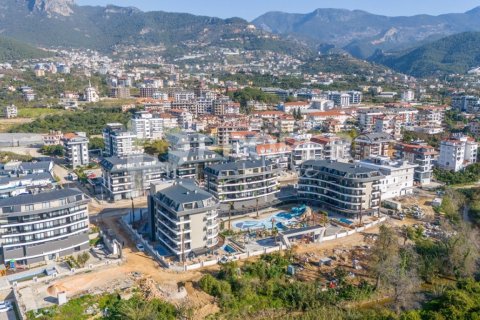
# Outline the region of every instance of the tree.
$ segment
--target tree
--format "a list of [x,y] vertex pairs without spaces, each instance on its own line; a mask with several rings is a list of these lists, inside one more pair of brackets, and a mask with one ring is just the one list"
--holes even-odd
[[159,139],[157,140],[149,141],[144,144],[144,148],[146,153],[148,154],[161,156],[167,153],[168,153],[168,149],[169,145],[168,141],[164,139]]
[[46,146],[46,145],[41,147],[40,152],[43,154],[51,156],[60,156],[58,157],[64,156],[64,149],[62,145],[56,145]]
[[96,150],[101,149],[99,150],[104,150],[105,146],[103,138],[97,137],[90,137],[88,145],[88,149],[91,150]]
[[81,266],[79,267],[84,267],[86,263],[87,263],[90,258],[90,255],[86,252],[79,254],[77,258],[77,263]]
[[370,257],[370,267],[372,275],[376,280],[375,288],[379,288],[381,284],[387,283],[389,279],[394,272],[397,265],[397,259],[399,251],[398,238],[393,229],[381,224],[379,233],[374,245],[373,245]]

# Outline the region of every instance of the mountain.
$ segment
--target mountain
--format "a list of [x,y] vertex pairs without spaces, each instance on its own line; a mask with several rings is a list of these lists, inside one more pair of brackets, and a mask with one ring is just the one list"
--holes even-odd
[[179,13],[155,12],[143,12],[136,8],[109,5],[105,7],[97,6],[78,6],[71,0],[0,0],[0,33],[19,40],[37,45],[55,47],[69,47],[92,48],[103,51],[112,51],[116,46],[129,45],[138,47],[145,45],[163,45],[167,47],[178,47],[188,42],[188,48],[216,46],[225,47],[232,47],[241,46],[243,42],[253,50],[276,50],[280,52],[301,54],[308,51],[305,47],[294,45],[293,42],[254,28],[245,20],[237,18],[223,19]]
[[394,54],[386,54],[379,52],[372,57],[373,61],[380,63],[400,72],[420,77],[456,73],[464,73],[473,68],[480,66],[480,32],[466,32],[446,37],[433,42],[405,52]]
[[319,9],[307,14],[294,14],[279,12],[269,12],[255,19],[252,23],[263,30],[291,37],[300,38],[313,44],[325,46],[329,44],[346,51],[357,57],[367,58],[379,49],[389,51],[408,49],[450,35],[467,31],[480,31],[480,6],[464,13],[443,14],[438,16],[424,15],[418,15],[407,17],[390,17],[373,14],[359,10],[331,9]]
[[33,47],[24,43],[8,38],[0,37],[0,63],[15,60],[20,60],[38,58],[43,58],[51,55],[47,52]]

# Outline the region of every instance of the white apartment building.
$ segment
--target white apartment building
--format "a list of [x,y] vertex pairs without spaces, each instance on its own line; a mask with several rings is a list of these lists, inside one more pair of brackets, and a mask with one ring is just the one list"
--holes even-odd
[[477,153],[478,145],[473,138],[461,135],[454,134],[450,139],[443,140],[440,145],[440,154],[438,164],[441,168],[449,170],[458,171],[462,170],[469,165],[477,162]]
[[12,104],[13,105],[10,105],[2,107],[1,114],[3,117],[8,119],[12,118],[16,118],[18,115],[18,111],[16,106]]
[[84,92],[84,100],[88,102],[98,102],[99,100],[99,96],[95,88],[93,88],[90,84],[89,87],[86,88]]
[[136,112],[132,118],[131,122],[132,124],[132,132],[136,137],[138,139],[145,139],[149,140],[154,139],[160,139],[163,137],[164,125],[164,119],[159,117],[158,118],[158,114],[154,114],[144,111]]
[[105,152],[107,156],[111,156],[126,157],[124,156],[143,154],[143,147],[136,145],[136,140],[137,136],[131,132],[125,131],[123,125],[119,123],[109,123],[103,131],[103,136],[105,147]]
[[218,220],[218,201],[209,193],[203,190],[190,181],[184,180],[180,180],[169,186],[163,183],[152,184],[148,201],[148,210],[154,225],[153,232],[153,239],[158,241],[181,261],[183,261],[193,253],[198,254],[206,253],[211,248],[218,244],[219,225]]
[[65,151],[65,158],[68,163],[74,168],[80,166],[84,166],[89,164],[89,159],[88,146],[89,140],[84,132],[78,132],[76,133],[67,133],[63,135],[62,141]]
[[384,200],[406,195],[413,193],[415,168],[419,165],[415,164],[410,164],[407,160],[392,161],[387,157],[382,157],[378,156],[363,160],[359,162],[364,167],[377,170],[382,173],[383,177],[380,181],[381,199]]

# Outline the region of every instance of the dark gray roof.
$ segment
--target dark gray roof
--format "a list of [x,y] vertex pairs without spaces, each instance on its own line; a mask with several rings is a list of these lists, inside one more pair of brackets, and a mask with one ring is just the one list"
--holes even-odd
[[50,172],[41,172],[43,173],[29,174],[18,177],[1,177],[0,180],[0,184],[5,184],[11,181],[25,180],[29,179],[36,180],[40,180],[49,179],[54,182],[54,179]]
[[[193,210],[197,210],[202,208],[216,206],[217,203],[214,199],[213,195],[197,186],[192,180],[178,180],[175,184],[156,193],[155,197],[163,203],[163,204],[176,212],[179,212]],[[191,209],[184,209],[182,204],[187,204],[192,203],[194,204]],[[210,199],[210,201],[206,203],[203,201]]]
[[41,161],[37,162],[22,162],[20,166],[24,171],[31,170],[43,170],[47,171],[49,170],[51,165],[51,161]]
[[235,171],[243,169],[249,169],[268,166],[272,164],[271,160],[266,160],[260,159],[258,160],[243,160],[232,162],[228,162],[220,164],[210,166],[209,168],[210,170],[215,172],[226,171]]
[[83,193],[79,189],[73,188],[68,189],[60,189],[47,192],[43,192],[33,195],[21,195],[13,197],[0,200],[0,207],[4,207],[20,205],[37,203],[50,201],[68,197],[72,196],[83,195]]
[[377,170],[369,168],[358,163],[348,163],[329,160],[306,160],[301,166],[312,166],[310,165],[320,166],[348,173],[364,173],[368,172],[377,171]]
[[383,176],[379,170],[371,168],[365,167],[358,163],[349,163],[339,162],[331,160],[308,160],[303,163],[301,167],[302,168],[314,167],[313,172],[305,172],[305,176],[313,176],[320,172],[329,175],[343,178],[348,179],[359,179],[367,181],[378,180],[382,178]]
[[[216,152],[205,149],[192,149],[188,151],[179,150],[169,151],[168,156],[169,162],[174,162],[179,165],[187,163],[207,162],[212,161],[221,161],[226,160]],[[184,160],[185,156],[188,160]]]
[[355,140],[369,141],[374,142],[385,142],[393,140],[392,136],[386,133],[380,132],[382,133],[374,133],[362,134],[356,137]]

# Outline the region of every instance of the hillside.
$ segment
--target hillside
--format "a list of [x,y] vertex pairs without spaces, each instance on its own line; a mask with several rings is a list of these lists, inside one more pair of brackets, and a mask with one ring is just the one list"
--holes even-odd
[[446,37],[441,39],[409,51],[397,54],[378,54],[371,58],[372,60],[388,66],[397,71],[408,74],[420,77],[456,73],[465,73],[472,68],[480,66],[480,32],[467,32]]
[[38,49],[24,43],[8,38],[0,37],[0,63],[15,60],[20,60],[46,57],[50,55],[48,52]]
[[330,44],[343,49],[356,57],[367,58],[377,50],[395,51],[407,49],[450,35],[467,31],[480,31],[480,7],[464,13],[446,14],[437,16],[419,15],[408,17],[390,17],[372,14],[364,11],[356,10],[352,11],[341,9],[319,9],[307,14],[294,14],[279,12],[269,12],[252,21],[256,26],[270,32],[287,36],[300,38],[315,44],[324,46]]
[[369,72],[383,72],[389,69],[388,68],[355,58],[347,54],[331,54],[327,55],[323,55],[315,59],[304,64],[302,68],[304,72],[313,73],[317,73],[321,72],[326,73],[341,73],[350,75],[355,74],[366,74]]
[[[148,45],[166,46],[168,50],[188,43],[189,48],[214,46],[233,47],[238,46],[238,39],[246,41],[249,47],[255,50],[275,50],[282,53],[291,53],[293,48],[299,48],[291,42],[279,39],[262,30],[251,29],[247,21],[238,18],[224,19],[180,13],[169,13],[160,11],[150,12],[144,12],[132,7],[122,7],[110,5],[105,7],[97,6],[79,6],[74,4],[72,0],[32,0],[28,1],[6,0],[0,0],[0,30],[11,37],[23,41],[37,45],[55,47],[69,47],[92,48],[103,51],[110,51],[118,46],[125,45],[139,46]],[[306,48],[300,48],[297,53],[305,52]]]

